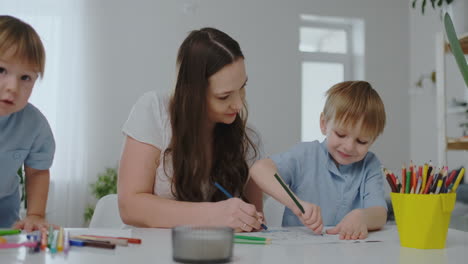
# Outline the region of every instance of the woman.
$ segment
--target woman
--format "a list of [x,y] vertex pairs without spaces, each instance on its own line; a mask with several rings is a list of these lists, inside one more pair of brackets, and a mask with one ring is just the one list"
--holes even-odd
[[[247,231],[258,230],[263,219],[262,210],[262,194],[258,187],[248,177],[249,164],[253,163],[258,155],[257,148],[248,134],[246,126],[247,112],[245,106],[245,88],[247,80],[243,55],[237,42],[225,33],[213,28],[204,28],[191,32],[179,48],[177,60],[177,81],[173,95],[150,92],[141,97],[134,107],[123,129],[126,139],[119,170],[118,190],[120,214],[124,223],[136,226],[168,228],[185,224],[196,225],[229,226],[238,231]],[[213,185],[217,182],[236,197],[248,198],[249,204],[238,198],[226,199],[225,195]]]

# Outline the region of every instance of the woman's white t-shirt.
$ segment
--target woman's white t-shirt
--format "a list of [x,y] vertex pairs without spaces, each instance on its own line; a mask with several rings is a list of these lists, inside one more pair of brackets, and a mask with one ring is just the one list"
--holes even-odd
[[166,198],[175,199],[171,191],[171,180],[173,172],[172,166],[172,162],[166,158],[166,164],[163,163],[164,152],[169,146],[172,134],[171,125],[168,110],[170,97],[170,93],[159,93],[155,91],[144,93],[139,99],[133,107],[128,118],[123,127],[123,132],[127,135],[138,141],[149,144],[157,148],[161,151],[159,165],[156,170],[156,179],[154,189],[154,194]]
[[[172,136],[172,132],[169,114],[169,108],[170,94],[154,91],[150,91],[141,96],[132,109],[128,118],[123,127],[123,133],[133,138],[138,141],[149,144],[159,149],[161,152],[158,168],[156,170],[156,180],[154,188],[154,194],[169,199],[175,199],[171,191],[171,184],[173,172],[172,163],[170,156],[166,157],[166,162],[163,162],[164,152],[168,147]],[[259,150],[255,159],[247,160],[249,167],[257,160],[263,158],[263,151],[260,138],[255,132],[250,137]],[[252,154],[250,150],[248,156]]]

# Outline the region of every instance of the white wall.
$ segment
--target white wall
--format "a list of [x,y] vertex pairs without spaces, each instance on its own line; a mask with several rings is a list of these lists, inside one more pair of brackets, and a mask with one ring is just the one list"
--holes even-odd
[[[103,171],[105,167],[117,165],[120,155],[123,137],[120,130],[132,106],[140,95],[149,90],[170,90],[173,83],[177,48],[190,30],[206,26],[216,27],[228,33],[238,41],[244,51],[249,79],[247,90],[250,114],[249,122],[256,126],[263,138],[267,155],[284,151],[300,140],[300,115],[301,67],[298,49],[300,14],[362,18],[365,22],[366,53],[365,60],[365,79],[371,82],[384,101],[387,113],[387,127],[373,148],[386,167],[396,168],[409,159],[410,142],[408,85],[409,81],[409,27],[408,4],[404,1],[372,0],[299,0],[293,1],[273,0],[237,1],[219,0],[135,1],[113,0],[81,0],[84,5],[82,13],[86,14],[83,36],[84,50],[90,51],[83,58],[86,64],[82,78],[86,78],[88,85],[82,89],[87,99],[84,107],[87,114],[85,122],[88,152],[85,173],[93,181],[98,173]],[[42,0],[43,5],[22,8],[34,13],[49,12],[59,0]]]
[[285,150],[300,140],[300,55],[298,51],[298,40],[299,14],[304,13],[319,15],[356,17],[365,19],[366,35],[366,77],[380,93],[386,105],[388,123],[384,134],[375,145],[374,149],[386,166],[397,167],[409,157],[409,123],[407,90],[408,86],[408,7],[406,3],[391,3],[385,0],[321,1],[282,1],[278,0],[232,1],[207,0],[203,1],[167,1],[163,2],[145,1],[132,2],[126,1],[88,1],[90,14],[89,21],[90,46],[93,51],[89,72],[94,85],[87,88],[94,94],[88,105],[91,114],[89,127],[95,128],[89,131],[90,143],[89,163],[90,175],[94,175],[105,166],[113,165],[118,161],[122,139],[120,129],[136,99],[144,92],[152,89],[171,90],[174,77],[175,58],[178,47],[189,30],[211,25],[220,28],[238,40],[245,54],[249,80],[247,89],[251,122],[258,128],[264,138],[266,154]]
[[[436,89],[434,84],[427,80],[425,82],[424,88],[419,88],[414,85],[421,75],[429,73],[435,70],[435,39],[436,33],[444,31],[439,9],[436,11],[429,7],[423,17],[419,10],[409,10],[410,32],[410,66],[409,70],[410,76],[410,111],[411,133],[410,140],[411,144],[410,157],[415,160],[419,164],[432,160],[435,166],[439,166],[439,162],[437,156],[437,150],[436,103]],[[464,84],[460,73],[451,54],[446,54],[446,66],[447,72],[446,77],[447,95],[447,101],[455,97],[459,100],[466,98],[467,91]],[[463,165],[468,166],[468,153],[461,151],[449,151],[447,157],[447,163],[450,168],[455,168]],[[447,115],[447,135],[452,137],[461,136],[462,131],[458,126],[459,122],[463,120],[463,115]],[[456,30],[459,31],[460,26],[456,24]],[[456,0],[463,1],[468,4],[468,0]],[[457,15],[457,13],[451,15]]]

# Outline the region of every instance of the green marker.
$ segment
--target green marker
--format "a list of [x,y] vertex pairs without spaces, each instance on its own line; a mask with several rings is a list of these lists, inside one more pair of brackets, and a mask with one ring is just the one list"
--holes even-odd
[[0,230],[0,235],[11,235],[20,234],[21,232],[21,230],[17,229],[3,229],[5,230]]
[[52,245],[54,234],[54,230],[52,225],[49,225],[48,236],[47,246],[50,250]]

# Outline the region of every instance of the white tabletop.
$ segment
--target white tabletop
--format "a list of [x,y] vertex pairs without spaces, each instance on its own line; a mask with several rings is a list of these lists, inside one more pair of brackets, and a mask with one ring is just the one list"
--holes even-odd
[[[324,244],[316,243],[287,245],[281,244],[261,245],[248,245],[234,244],[232,263],[263,263],[267,264],[278,263],[344,263],[348,264],[355,263],[406,263],[410,264],[447,263],[468,263],[468,232],[449,229],[446,248],[439,250],[424,250],[400,247],[396,226],[386,225],[383,230],[370,233],[369,240],[382,240],[378,243],[330,243]],[[173,263],[172,256],[171,229],[146,229],[142,228],[128,229],[87,229],[69,228],[70,233],[74,235],[87,234],[120,236],[141,238],[143,242],[140,246],[131,244],[127,247],[119,246],[114,250],[85,247],[72,247],[68,254],[62,253],[53,254],[49,252],[31,253],[25,248],[0,250],[0,264],[15,263],[84,263],[88,264],[97,263],[125,264],[148,263]],[[25,236],[23,235],[18,239],[25,240]]]

